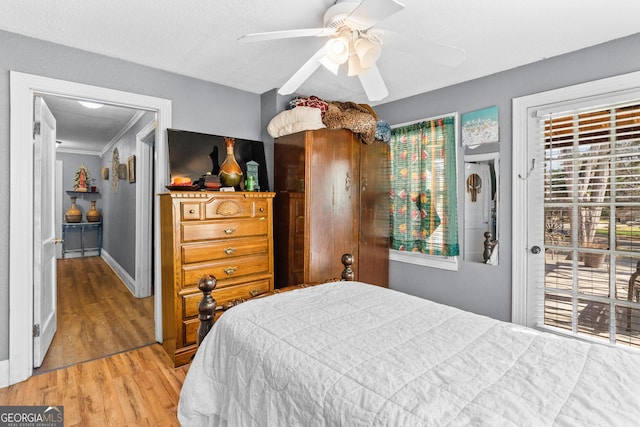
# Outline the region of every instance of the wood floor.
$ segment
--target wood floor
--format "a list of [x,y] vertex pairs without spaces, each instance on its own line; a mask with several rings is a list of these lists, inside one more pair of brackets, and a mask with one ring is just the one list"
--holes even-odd
[[9,405],[30,406],[35,405],[64,406],[64,426],[179,426],[176,413],[179,394],[189,365],[174,369],[162,346],[154,342],[153,297],[136,299],[105,262],[99,257],[58,260],[58,328],[52,344],[41,368],[34,370],[34,375],[24,382],[0,389],[0,406]]
[[64,406],[64,422],[65,427],[152,426],[179,426],[177,418],[177,404],[181,388],[189,365],[173,368],[168,357],[160,344],[153,344],[139,349],[34,376],[25,381],[0,390],[0,405],[13,405]]
[[155,341],[154,332],[153,297],[136,299],[101,257],[88,257],[86,258],[60,259],[57,263],[57,279],[58,287],[57,310],[58,315],[56,335],[41,367],[33,371],[34,375],[67,366],[151,344]]

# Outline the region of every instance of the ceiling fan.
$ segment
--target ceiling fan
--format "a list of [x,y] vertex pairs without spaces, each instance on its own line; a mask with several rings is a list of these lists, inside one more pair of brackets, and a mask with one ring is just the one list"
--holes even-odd
[[[242,42],[250,42],[301,37],[329,37],[328,41],[298,69],[277,92],[282,95],[291,94],[322,65],[337,75],[340,65],[347,63],[347,76],[358,76],[369,100],[378,101],[385,98],[389,93],[376,63],[382,51],[383,39],[388,42],[397,37],[395,33],[373,27],[380,22],[405,8],[403,4],[395,0],[338,0],[324,13],[324,27],[318,28],[297,29],[247,34],[238,39]],[[427,48],[437,48],[437,60],[445,65],[458,66],[465,58],[464,50],[458,48],[436,44],[428,43]],[[423,41],[422,49],[426,48]]]

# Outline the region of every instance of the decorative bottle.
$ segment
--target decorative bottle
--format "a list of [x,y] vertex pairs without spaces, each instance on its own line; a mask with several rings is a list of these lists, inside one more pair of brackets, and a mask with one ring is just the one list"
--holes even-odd
[[94,200],[95,201],[91,201],[91,207],[88,212],[87,210],[86,217],[88,222],[99,222],[101,218],[101,214],[100,213],[96,208],[96,201]]
[[222,186],[227,187],[236,187],[241,183],[243,174],[241,169],[234,156],[234,146],[235,142],[234,138],[225,137],[226,153],[226,157],[220,169],[219,175]]
[[71,201],[71,206],[69,210],[67,210],[65,214],[65,218],[68,223],[77,223],[81,222],[82,216],[82,215],[81,211],[77,208],[76,201],[77,197],[73,196],[70,197]]

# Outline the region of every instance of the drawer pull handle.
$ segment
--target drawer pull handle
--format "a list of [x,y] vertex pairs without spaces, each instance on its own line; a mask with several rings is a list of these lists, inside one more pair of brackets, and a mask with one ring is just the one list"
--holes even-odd
[[190,214],[194,214],[195,212],[195,210],[194,209],[190,209],[189,212]]
[[224,273],[226,273],[228,275],[232,275],[237,271],[237,267],[228,267],[223,269]]
[[259,209],[260,212],[264,212],[266,210],[262,207],[260,208]]
[[224,229],[224,233],[228,235],[234,233],[236,230],[236,228],[226,228],[228,229]]
[[231,255],[235,253],[236,252],[236,248],[234,247],[224,248],[224,253],[227,255]]
[[249,291],[249,295],[252,297],[254,297],[261,294],[263,292],[259,289],[253,289]]

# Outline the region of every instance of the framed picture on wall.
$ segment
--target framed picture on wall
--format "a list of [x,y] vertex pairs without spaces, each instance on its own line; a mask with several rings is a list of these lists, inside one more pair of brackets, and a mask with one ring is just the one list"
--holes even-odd
[[481,144],[490,143],[495,143],[499,142],[499,131],[498,110],[498,106],[493,106],[471,112],[462,114],[462,146],[467,147],[474,148]]
[[135,181],[135,155],[132,155],[128,157],[128,182],[130,183],[134,183]]

